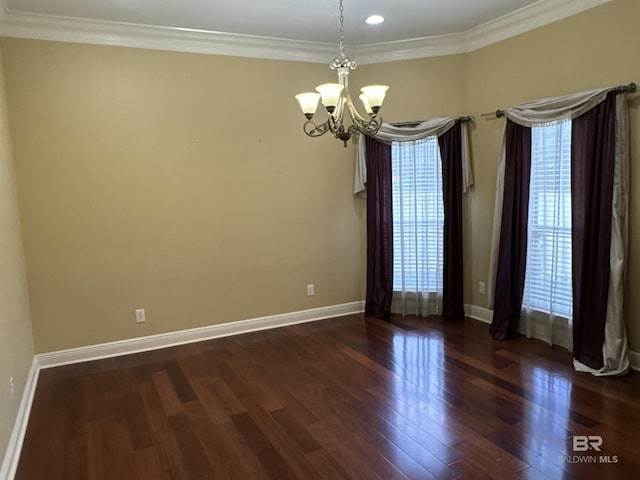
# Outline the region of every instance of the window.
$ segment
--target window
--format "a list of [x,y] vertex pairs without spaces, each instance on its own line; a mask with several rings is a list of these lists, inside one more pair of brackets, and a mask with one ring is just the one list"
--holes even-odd
[[525,286],[522,307],[554,315],[558,315],[570,320],[572,316],[571,195],[571,121],[564,121],[532,128],[532,151],[529,202],[528,235]]
[[393,217],[393,253],[394,257],[393,278],[393,290],[399,292],[441,292],[443,271],[443,244],[444,212],[442,184],[442,165],[437,137],[431,137],[423,140],[411,142],[393,142],[392,147],[392,195]]

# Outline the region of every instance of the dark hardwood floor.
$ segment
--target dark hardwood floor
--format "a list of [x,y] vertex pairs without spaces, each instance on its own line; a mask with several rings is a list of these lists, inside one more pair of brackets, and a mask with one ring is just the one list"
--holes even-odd
[[[488,326],[473,320],[452,323],[439,319],[394,318],[391,322],[355,315],[41,371],[16,479],[25,479],[287,479],[415,479],[494,478],[577,479],[640,478],[640,375],[637,371],[621,378],[599,378],[573,371],[568,351],[523,338],[500,342],[490,340]],[[601,449],[582,450],[591,444]]]

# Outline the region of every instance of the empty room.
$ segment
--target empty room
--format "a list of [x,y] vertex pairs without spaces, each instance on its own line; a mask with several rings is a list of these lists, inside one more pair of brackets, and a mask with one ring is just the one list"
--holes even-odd
[[635,289],[640,279],[640,119],[639,4],[636,0],[333,0],[326,2],[234,0],[130,1],[108,0],[0,0],[0,480],[27,479],[565,479],[636,478],[640,471],[640,299]]

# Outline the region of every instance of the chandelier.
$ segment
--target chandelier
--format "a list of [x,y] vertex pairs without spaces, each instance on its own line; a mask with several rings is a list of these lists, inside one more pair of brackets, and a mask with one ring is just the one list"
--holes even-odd
[[[337,70],[338,83],[328,83],[316,87],[317,93],[313,92],[302,93],[295,96],[307,120],[302,127],[307,136],[318,137],[330,131],[338,139],[344,142],[345,147],[354,133],[359,132],[369,135],[374,135],[379,129],[383,121],[377,115],[382,105],[388,86],[382,85],[372,85],[363,87],[359,97],[363,104],[367,117],[359,114],[353,104],[348,88],[348,79],[349,71],[355,69],[358,64],[346,56],[344,50],[344,25],[343,2],[340,0],[339,4],[340,18],[340,33],[339,50],[340,56],[333,59],[329,65],[331,69]],[[328,119],[319,125],[312,120],[317,108],[320,99],[327,112]],[[348,127],[344,126],[344,115],[346,109],[353,123]]]

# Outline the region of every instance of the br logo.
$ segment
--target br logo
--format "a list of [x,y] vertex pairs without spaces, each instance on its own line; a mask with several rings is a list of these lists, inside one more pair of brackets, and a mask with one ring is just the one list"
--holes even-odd
[[600,447],[602,446],[603,440],[601,436],[573,436],[573,452],[582,452],[592,450],[597,451],[601,451]]

